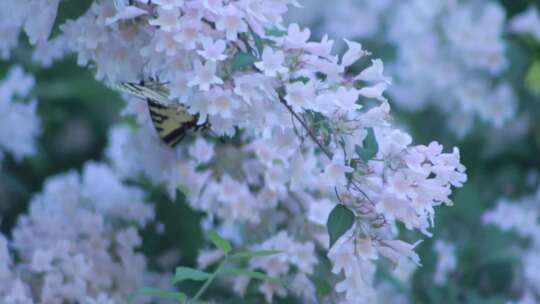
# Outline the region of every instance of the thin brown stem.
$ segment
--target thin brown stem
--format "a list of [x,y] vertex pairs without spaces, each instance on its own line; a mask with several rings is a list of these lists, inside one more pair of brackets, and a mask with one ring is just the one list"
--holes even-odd
[[324,146],[318,139],[311,129],[303,119],[294,111],[290,105],[288,105],[282,96],[279,96],[279,100],[296,119],[302,126],[306,131],[309,136],[318,146],[323,153],[331,160],[333,156],[331,152],[327,150]]
[[[302,118],[299,114],[294,111],[291,106],[287,104],[283,97],[279,94],[279,100],[302,126],[306,131],[309,136],[317,145],[324,154],[330,159],[333,157],[332,153],[320,142],[315,134],[312,130]],[[357,185],[355,181],[351,181],[350,185],[351,184],[355,190],[362,194],[365,198],[371,205],[375,206],[375,204],[363,190]],[[383,221],[385,221],[384,215],[382,217]],[[339,197],[338,195],[338,199],[340,199]]]

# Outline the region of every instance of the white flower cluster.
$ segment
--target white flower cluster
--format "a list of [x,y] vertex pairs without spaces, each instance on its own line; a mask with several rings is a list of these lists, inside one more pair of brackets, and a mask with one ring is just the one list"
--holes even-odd
[[482,121],[489,123],[498,128],[516,115],[516,98],[509,83],[501,82],[495,84],[493,79],[505,69],[507,64],[505,56],[506,45],[502,38],[504,28],[505,14],[501,6],[491,1],[472,1],[468,2],[415,0],[411,2],[403,3],[397,7],[396,15],[391,22],[388,37],[398,48],[398,55],[393,67],[396,73],[396,85],[391,91],[396,103],[406,108],[422,108],[429,103],[442,108],[446,113],[450,114],[449,127],[459,135],[465,135],[473,125],[475,116],[479,116]]
[[[303,298],[313,301],[316,293],[314,284],[308,279],[307,275],[313,275],[315,266],[319,263],[315,251],[315,244],[309,241],[304,243],[295,242],[285,231],[280,231],[274,236],[253,248],[257,250],[284,250],[272,256],[255,258],[251,260],[249,266],[253,269],[263,269],[268,275],[290,281],[293,289]],[[275,293],[281,296],[286,296],[286,290],[281,286],[266,281],[259,285],[259,290],[263,293],[267,302],[271,303]],[[297,267],[297,273],[290,279],[286,277],[289,274],[292,267]],[[241,283],[245,282],[245,277],[237,277],[235,285],[240,287]],[[243,290],[238,290],[242,294],[247,286],[246,283]]]
[[23,69],[19,66],[15,66],[9,70],[5,79],[0,82],[0,162],[6,152],[10,154],[17,160],[21,160],[24,157],[30,156],[36,152],[36,138],[41,131],[41,126],[39,117],[36,111],[37,105],[37,101],[29,98],[30,92],[34,85],[34,78],[30,75],[24,73]]
[[10,57],[12,49],[18,45],[21,32],[24,31],[28,37],[31,44],[42,50],[38,52],[47,53],[44,57],[43,63],[50,63],[50,58],[57,58],[63,56],[62,47],[56,44],[54,49],[49,46],[48,39],[53,27],[56,17],[60,0],[44,0],[40,1],[24,0],[18,1],[0,0],[0,29],[0,58],[7,59]]
[[[306,3],[307,8],[312,10],[307,15],[320,17],[313,18],[312,23],[321,25],[324,30],[339,33],[346,39],[372,39],[380,43],[389,43],[396,48],[397,55],[390,67],[396,83],[389,89],[394,103],[405,110],[418,111],[432,104],[445,112],[450,118],[447,123],[450,129],[460,136],[464,136],[472,127],[476,117],[496,128],[501,127],[515,116],[517,109],[516,97],[509,83],[496,80],[505,70],[507,63],[505,56],[506,44],[503,39],[505,16],[503,8],[497,2],[486,0],[464,1],[450,0],[444,1],[414,0],[395,2],[375,0],[364,0],[360,1],[339,1],[337,18],[335,11],[320,3]],[[532,9],[525,20],[515,22],[516,28],[530,28],[533,32],[534,18]]]
[[[166,185],[172,197],[180,187],[192,207],[208,213],[207,223],[237,244],[282,250],[288,255],[257,259],[253,267],[262,268],[281,277],[294,276],[297,285],[310,286],[308,277],[316,263],[315,248],[328,249],[329,241],[324,229],[330,210],[341,204],[354,218],[354,225],[332,248],[329,254],[336,275],[343,272],[344,281],[335,286],[349,303],[373,302],[375,293],[371,278],[375,272],[377,258],[384,257],[396,264],[408,259],[419,264],[419,258],[413,250],[417,243],[412,245],[396,238],[395,224],[401,222],[409,229],[417,229],[426,235],[433,224],[434,206],[450,203],[451,187],[460,187],[466,178],[457,147],[450,153],[443,153],[443,147],[435,142],[425,146],[413,146],[409,135],[392,127],[390,123],[390,108],[383,95],[391,80],[383,75],[383,62],[377,58],[356,75],[348,75],[349,67],[370,55],[358,43],[347,41],[347,50],[341,58],[332,53],[333,41],[326,36],[319,42],[310,41],[311,31],[294,24],[285,27],[282,17],[294,0],[249,0],[227,1],[148,0],[118,1],[95,1],[87,12],[77,19],[61,25],[61,33],[51,41],[38,44],[37,50],[43,63],[55,58],[43,55],[76,52],[80,65],[92,64],[96,69],[96,77],[108,82],[158,79],[170,92],[171,104],[181,104],[199,118],[199,124],[207,122],[210,126],[209,134],[175,150],[161,145],[149,124],[148,114],[138,105],[130,104],[125,113],[137,113],[141,127],[136,130],[122,125],[113,129],[107,155],[122,178],[136,178],[141,172],[156,183]],[[259,288],[269,301],[274,294],[285,295],[287,291],[265,283]],[[108,192],[100,192],[104,196],[95,202],[108,201]],[[38,37],[46,37],[44,26]],[[227,134],[229,139],[214,139]]]
[[75,172],[70,172],[49,178],[46,182],[42,193],[35,196],[30,205],[29,213],[20,217],[16,226],[12,232],[12,240],[8,241],[5,237],[0,236],[0,302],[9,304],[32,303],[63,303],[67,302],[94,303],[124,303],[128,295],[143,285],[146,273],[146,258],[134,250],[142,244],[138,229],[144,227],[154,216],[152,207],[144,203],[142,189],[123,185],[108,166],[97,163],[87,163],[81,175]]
[[540,14],[537,8],[530,6],[526,11],[512,18],[510,22],[510,29],[517,33],[524,34],[528,34],[535,38],[538,41],[540,41]]
[[540,299],[533,295],[540,295],[540,274],[538,270],[540,267],[540,256],[538,253],[540,249],[540,188],[535,195],[524,197],[516,201],[512,201],[507,199],[501,199],[493,209],[487,211],[483,216],[483,223],[493,225],[504,231],[512,231],[518,234],[522,238],[528,240],[526,247],[517,250],[519,256],[522,262],[522,272],[523,280],[526,284],[523,289],[522,299],[519,303],[525,304],[530,303],[537,303]]

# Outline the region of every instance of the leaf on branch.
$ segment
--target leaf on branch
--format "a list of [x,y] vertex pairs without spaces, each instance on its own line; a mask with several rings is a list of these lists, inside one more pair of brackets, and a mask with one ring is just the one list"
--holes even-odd
[[355,220],[355,216],[353,212],[343,205],[339,204],[334,207],[329,216],[327,222],[327,228],[330,240],[330,248],[334,245],[337,240],[350,229],[353,225]]
[[220,249],[226,254],[228,254],[232,249],[232,247],[230,243],[219,235],[218,233],[212,230],[208,232],[208,236],[210,240],[214,245]]
[[264,47],[264,43],[263,39],[250,28],[251,33],[253,37],[256,49],[257,49],[258,55],[260,58],[262,55],[262,54]]
[[287,35],[287,32],[279,29],[275,27],[264,30],[265,31],[267,36],[281,37]]
[[237,52],[234,57],[232,61],[232,70],[235,71],[241,70],[245,68],[254,64],[257,60],[257,58],[251,54],[246,52]]
[[175,275],[171,278],[172,285],[177,283],[185,280],[202,281],[209,279],[211,276],[211,274],[191,268],[187,267],[178,267],[177,266],[176,271]]
[[368,128],[367,131],[368,133],[363,143],[363,147],[361,148],[357,146],[356,151],[358,155],[364,162],[368,162],[371,159],[375,157],[377,153],[379,148],[378,145],[374,132],[372,128]]
[[156,288],[146,287],[144,287],[137,290],[131,294],[128,298],[128,302],[133,302],[137,297],[142,296],[151,296],[163,298],[175,299],[181,302],[186,300],[187,297],[186,294],[179,292],[164,291]]
[[269,250],[260,250],[262,251],[258,251],[250,252],[251,251],[239,252],[234,254],[229,257],[232,259],[250,259],[254,257],[259,257],[272,255],[276,254],[281,253],[281,251]]

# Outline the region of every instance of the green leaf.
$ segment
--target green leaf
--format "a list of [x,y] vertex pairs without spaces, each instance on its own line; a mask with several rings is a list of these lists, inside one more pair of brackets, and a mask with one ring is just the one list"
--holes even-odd
[[330,247],[332,247],[337,240],[346,232],[353,226],[355,220],[355,216],[353,212],[343,205],[339,204],[332,210],[328,218],[327,223],[327,228],[330,240]]
[[260,250],[262,251],[258,251],[250,252],[251,251],[239,252],[234,254],[229,257],[232,259],[249,259],[255,257],[259,257],[272,255],[276,254],[281,253],[281,251],[269,250]]
[[255,46],[257,49],[259,57],[263,55],[262,54],[264,47],[264,42],[262,38],[251,29],[251,27],[250,26],[250,31],[253,37],[255,44]]
[[232,246],[231,245],[228,241],[224,239],[216,232],[212,230],[208,232],[208,236],[210,240],[214,245],[220,249],[226,254],[227,254],[232,250]]
[[327,296],[333,291],[332,287],[328,281],[327,279],[316,277],[312,277],[311,280],[314,284],[316,288],[317,297],[321,299]]
[[279,279],[269,276],[266,274],[261,272],[255,271],[251,271],[243,269],[235,268],[224,268],[222,272],[224,273],[240,275],[244,275],[254,279],[265,281],[268,281],[272,283],[280,285],[285,285]]
[[232,61],[232,70],[235,71],[241,70],[253,64],[257,61],[257,58],[251,54],[246,52],[237,52],[234,57]]
[[305,84],[309,82],[310,79],[304,76],[302,76],[295,78],[291,79],[291,82],[294,82],[299,81]]
[[268,29],[265,30],[267,36],[281,37],[287,35],[287,32],[279,29],[275,27]]
[[176,271],[175,275],[171,278],[172,285],[177,283],[185,280],[202,281],[209,279],[211,276],[211,274],[191,268],[187,267],[178,267],[177,266]]
[[540,61],[534,61],[531,65],[527,73],[526,80],[525,79],[526,83],[528,89],[533,93],[537,95],[540,95]]
[[377,153],[379,148],[378,145],[374,132],[372,128],[368,128],[367,130],[368,134],[364,140],[363,146],[362,148],[358,147],[357,147],[356,151],[360,158],[365,162],[366,162],[375,157]]
[[163,298],[175,299],[179,301],[185,301],[187,297],[186,294],[180,292],[164,291],[160,290],[156,288],[147,287],[143,287],[132,293],[128,298],[128,302],[133,302],[137,297],[142,296],[151,296]]

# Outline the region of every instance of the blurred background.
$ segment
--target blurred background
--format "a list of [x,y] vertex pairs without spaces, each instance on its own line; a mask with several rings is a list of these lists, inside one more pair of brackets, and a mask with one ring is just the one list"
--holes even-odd
[[[533,6],[540,8],[540,2],[521,0],[492,1],[504,12],[498,43],[503,43],[503,68],[468,64],[466,56],[473,60],[483,60],[482,53],[470,53],[458,48],[452,50],[452,41],[439,41],[429,44],[433,58],[424,53],[416,64],[407,60],[404,50],[411,43],[422,49],[428,48],[426,41],[418,42],[415,36],[407,36],[407,29],[415,26],[402,21],[395,25],[396,16],[414,5],[408,1],[352,1],[332,2],[306,0],[303,13],[290,12],[289,21],[312,27],[312,34],[318,39],[328,32],[331,39],[345,38],[361,42],[364,47],[385,63],[385,74],[394,78],[396,91],[390,90],[389,101],[393,108],[395,122],[412,134],[418,144],[426,144],[433,140],[440,141],[445,147],[458,146],[470,180],[463,187],[455,191],[453,208],[441,208],[436,212],[434,239],[426,239],[417,249],[423,265],[412,274],[412,287],[403,286],[402,290],[413,303],[505,303],[518,300],[527,284],[522,274],[523,261],[516,252],[516,246],[527,245],[514,233],[483,223],[483,214],[496,206],[501,199],[517,200],[536,194],[539,184],[540,154],[540,42],[533,34],[510,30],[511,20]],[[46,177],[74,169],[79,170],[87,160],[102,160],[109,127],[123,118],[119,114],[124,104],[119,95],[94,79],[92,71],[77,66],[75,58],[59,61],[46,68],[33,63],[30,47],[23,41],[8,61],[0,61],[0,79],[5,78],[10,67],[17,64],[36,77],[36,85],[31,95],[39,100],[37,111],[42,121],[42,132],[38,140],[38,153],[19,162],[9,155],[4,157],[0,174],[0,226],[2,233],[9,234],[20,214],[26,212],[31,197],[42,189]],[[154,268],[160,269],[159,260],[165,258],[170,249],[181,249],[178,263],[194,266],[197,252],[203,243],[202,233],[196,229],[200,217],[180,200],[171,203],[162,189],[150,189],[148,198],[156,204],[157,218],[165,227],[163,235],[152,226],[144,233],[142,250]],[[448,241],[455,249],[456,265],[443,285],[434,284],[433,280],[441,254],[437,252],[434,240]],[[496,106],[509,108],[503,122],[481,118],[490,115],[469,107],[470,103],[494,102],[498,97],[504,101]],[[457,68],[447,72],[458,75],[452,84],[439,84],[431,78],[429,69],[441,60]],[[62,2],[57,24],[78,16],[88,8],[90,0]],[[482,79],[488,92],[475,100],[450,96],[476,79]],[[434,16],[427,25],[434,36],[446,27],[467,23],[467,18],[452,20],[446,16]],[[490,35],[490,21],[473,26],[481,35]],[[491,95],[501,83],[511,88],[512,94]],[[409,84],[406,78],[417,76],[432,80]],[[406,102],[407,97],[418,102],[411,105]],[[343,49],[343,43],[338,42],[335,49]],[[491,1],[475,1],[484,5]],[[468,78],[458,78],[464,72]],[[502,104],[511,99],[512,105]],[[540,198],[535,205],[540,209]],[[474,12],[477,8],[465,7]]]

